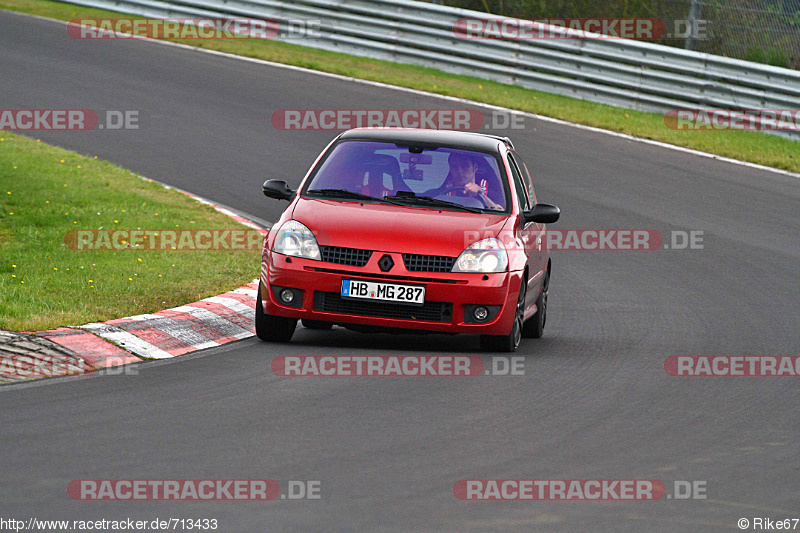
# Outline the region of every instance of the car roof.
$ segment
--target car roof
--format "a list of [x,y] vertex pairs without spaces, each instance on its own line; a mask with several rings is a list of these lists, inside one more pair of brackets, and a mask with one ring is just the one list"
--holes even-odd
[[455,148],[496,153],[498,149],[498,143],[503,143],[513,150],[513,145],[508,137],[504,137],[474,132],[443,130],[403,128],[357,128],[346,131],[339,138],[343,140],[359,140],[388,142],[429,147],[445,146]]

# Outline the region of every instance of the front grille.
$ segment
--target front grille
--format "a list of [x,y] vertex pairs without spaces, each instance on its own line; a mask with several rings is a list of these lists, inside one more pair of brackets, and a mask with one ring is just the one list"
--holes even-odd
[[402,256],[406,269],[412,272],[451,272],[453,266],[457,258],[453,257],[428,255],[408,254],[404,253]]
[[371,273],[367,272],[342,270],[307,266],[305,270],[311,270],[318,272],[337,274],[348,276],[356,275],[363,278],[369,278],[382,279],[394,281],[408,281],[418,283],[434,283],[457,284],[468,284],[467,280],[462,280],[439,278],[433,278],[417,276],[402,276],[394,274]]
[[314,309],[318,311],[361,316],[437,322],[451,322],[453,303],[427,301],[421,306],[410,306],[387,302],[365,301],[341,298],[338,293],[314,291]]
[[322,259],[322,261],[327,262],[351,266],[362,267],[366,265],[370,258],[373,252],[370,250],[365,250],[352,248],[329,246],[319,246]]

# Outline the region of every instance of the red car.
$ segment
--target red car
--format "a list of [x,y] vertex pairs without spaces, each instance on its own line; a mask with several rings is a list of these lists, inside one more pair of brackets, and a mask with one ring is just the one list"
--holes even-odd
[[334,139],[318,157],[296,192],[281,180],[269,180],[262,185],[265,196],[291,201],[264,241],[259,291],[261,305],[256,306],[255,322],[258,337],[266,341],[289,342],[299,318],[307,328],[328,329],[335,324],[356,331],[479,333],[482,350],[515,352],[522,337],[541,337],[545,325],[551,262],[545,244],[545,224],[559,220],[559,208],[537,202],[529,172],[509,139],[480,133],[433,130],[380,128],[348,130]]

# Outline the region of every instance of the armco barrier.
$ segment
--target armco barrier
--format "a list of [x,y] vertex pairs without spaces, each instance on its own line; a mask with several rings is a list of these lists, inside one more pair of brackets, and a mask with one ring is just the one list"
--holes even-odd
[[[776,67],[627,39],[594,38],[591,34],[580,34],[568,29],[540,25],[552,34],[569,35],[567,39],[497,40],[463,39],[456,34],[454,27],[458,19],[507,20],[483,13],[427,3],[402,0],[301,0],[295,1],[251,0],[185,0],[168,2],[155,0],[68,0],[72,3],[155,18],[247,18],[272,19],[283,25],[295,21],[319,21],[318,32],[314,36],[292,35],[291,42],[308,46],[362,56],[436,68],[444,71],[470,75],[539,90],[627,108],[663,113],[671,109],[800,109],[800,71]],[[800,131],[780,133],[800,140]]]

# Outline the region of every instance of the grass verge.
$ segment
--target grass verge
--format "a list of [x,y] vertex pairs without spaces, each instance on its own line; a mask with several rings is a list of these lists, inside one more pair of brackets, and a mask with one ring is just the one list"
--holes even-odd
[[[675,131],[666,126],[662,115],[623,109],[499,83],[471,77],[449,74],[433,69],[364,58],[275,41],[255,40],[185,40],[184,44],[327,72],[406,87],[444,95],[453,96],[533,113],[624,133],[786,170],[800,172],[800,142],[755,132],[737,131]],[[0,0],[0,8],[28,13],[61,20],[70,20],[82,17],[120,17],[118,13],[47,0]]]
[[65,237],[71,230],[86,229],[244,229],[242,225],[210,207],[112,164],[45,144],[36,140],[0,131],[0,308],[0,330],[31,331],[112,319],[135,314],[148,313],[198,300],[242,285],[257,277],[260,261],[259,250],[179,250],[180,245],[162,250],[138,250],[134,247],[117,250],[76,250],[66,246]]

